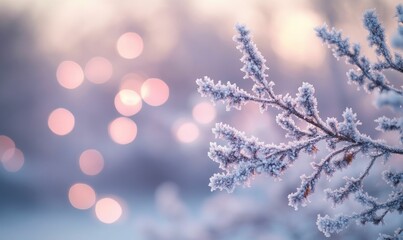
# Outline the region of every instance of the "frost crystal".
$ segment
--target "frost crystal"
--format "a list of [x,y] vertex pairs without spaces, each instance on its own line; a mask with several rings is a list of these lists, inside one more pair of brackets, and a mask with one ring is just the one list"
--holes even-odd
[[351,220],[351,218],[341,215],[343,216],[337,216],[337,217],[333,219],[331,218],[327,215],[323,217],[322,218],[319,214],[318,216],[317,225],[318,225],[318,229],[324,233],[326,237],[330,237],[332,233],[336,233],[340,232],[346,228],[349,224]]
[[311,84],[307,83],[304,82],[300,88],[298,89],[299,93],[297,95],[297,101],[298,103],[301,107],[302,108],[305,115],[310,117],[317,116],[318,113],[317,108],[317,101],[313,94],[314,94],[315,90],[313,86]]
[[400,184],[403,183],[403,172],[398,172],[400,173],[393,171],[384,171],[383,173],[383,177],[386,182],[395,188]]

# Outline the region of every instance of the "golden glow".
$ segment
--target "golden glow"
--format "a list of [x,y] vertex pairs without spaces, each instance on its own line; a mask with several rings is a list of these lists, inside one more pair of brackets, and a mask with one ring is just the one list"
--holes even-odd
[[169,58],[170,54],[175,47],[180,42],[179,38],[180,34],[178,30],[177,23],[178,19],[172,14],[170,14],[166,11],[159,11],[156,16],[150,16],[144,23],[144,40],[147,44],[148,49],[151,49],[151,51],[147,51],[146,57],[152,61],[156,62],[160,62],[161,60]]
[[84,79],[84,74],[82,69],[79,64],[73,61],[63,61],[58,66],[56,74],[57,80],[62,87],[69,89],[74,89],[81,85]]
[[137,133],[137,126],[134,121],[128,118],[124,117],[119,117],[112,121],[109,125],[108,131],[110,136],[113,141],[119,144],[128,144],[132,142],[136,137]]
[[1,158],[1,160],[5,169],[10,172],[16,172],[20,170],[24,164],[24,156],[22,152],[22,151],[17,148],[10,148],[4,152]]
[[6,151],[10,149],[14,149],[15,148],[15,144],[13,140],[7,136],[3,135],[0,135],[0,158]]
[[104,160],[102,154],[98,151],[94,149],[88,149],[83,152],[80,156],[79,161],[79,165],[82,172],[87,175],[91,175],[91,176],[99,174],[102,170],[104,166]]
[[324,61],[326,49],[321,47],[312,47],[313,45],[320,44],[318,39],[315,35],[314,28],[322,23],[320,19],[316,14],[305,9],[302,8],[298,11],[294,9],[292,14],[286,10],[278,11],[274,17],[273,38],[273,49],[275,53],[285,60],[285,61],[300,65],[304,65],[310,67],[317,67]]
[[115,98],[114,102],[116,110],[121,114],[125,116],[131,116],[137,113],[141,110],[142,106],[142,100],[139,94],[132,90],[126,89],[122,89],[115,97]]
[[152,106],[159,106],[163,104],[168,100],[169,96],[169,88],[167,84],[162,80],[157,78],[151,78],[146,80],[143,84],[141,88],[141,95],[144,101],[148,104]]
[[211,122],[215,119],[216,115],[216,111],[213,105],[209,102],[201,102],[194,106],[192,113],[194,119],[199,123],[203,124],[207,124]]
[[186,143],[190,143],[196,140],[199,136],[199,129],[197,125],[191,122],[187,122],[182,124],[181,124],[176,131],[176,135],[178,140],[181,142]]
[[[90,48],[96,45],[103,48],[107,46],[104,39],[112,38],[105,33],[116,27],[116,19],[119,12],[114,3],[105,1],[90,0],[82,1],[59,1],[55,5],[53,1],[32,0],[34,1],[17,0],[12,2],[29,2],[29,5],[25,6],[23,11],[31,11],[41,17],[32,19],[33,23],[32,27],[34,28],[36,41],[43,51],[65,55],[77,54],[82,54]],[[94,45],[87,46],[84,42],[90,39],[94,41]]]
[[133,59],[137,57],[142,53],[143,49],[143,39],[137,33],[131,32],[127,32],[120,36],[117,42],[117,50],[120,56],[127,59]]
[[62,108],[58,108],[53,111],[52,112],[49,116],[48,121],[48,126],[52,132],[56,134],[57,135],[66,135],[70,133],[73,129],[75,124],[75,120],[74,116],[71,112],[66,109]]
[[104,223],[109,224],[116,222],[121,216],[123,212],[122,208],[118,201],[112,198],[104,198],[102,199],[101,199],[96,203],[95,210],[96,215],[99,220],[100,221]]
[[82,210],[91,208],[95,203],[96,199],[96,194],[92,187],[86,184],[82,183],[77,183],[70,187],[68,194],[69,200],[72,206],[78,209]]
[[113,72],[113,68],[111,63],[108,59],[101,57],[94,57],[88,61],[85,67],[85,75],[88,80],[96,84],[102,84],[108,81],[111,77]]

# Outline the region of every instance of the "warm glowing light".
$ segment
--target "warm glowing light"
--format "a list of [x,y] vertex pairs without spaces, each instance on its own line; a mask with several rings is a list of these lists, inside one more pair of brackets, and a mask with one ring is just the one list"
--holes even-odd
[[105,58],[101,57],[94,57],[88,61],[85,67],[85,75],[88,80],[96,84],[101,84],[107,82],[111,77],[113,72],[113,68],[111,63],[110,62],[110,61]]
[[169,88],[168,86],[163,80],[155,78],[151,78],[146,80],[143,84],[141,88],[141,95],[144,101],[148,104],[152,106],[159,106],[163,104],[168,100],[169,94]]
[[15,144],[13,140],[10,138],[4,135],[0,135],[0,158],[6,151],[10,149],[14,149],[15,148]]
[[24,156],[22,152],[22,151],[17,148],[11,148],[4,152],[4,153],[1,158],[1,160],[5,169],[10,172],[16,172],[20,170],[24,164]]
[[139,74],[131,73],[127,74],[122,78],[122,80],[120,86],[120,90],[125,89],[129,89],[139,93],[141,92],[141,87],[145,79],[145,77]]
[[214,107],[211,103],[207,102],[202,102],[194,106],[192,113],[194,119],[199,123],[203,124],[207,124],[211,122],[215,119],[216,115],[216,111]]
[[137,126],[134,121],[128,118],[124,117],[119,117],[112,121],[109,125],[109,134],[113,141],[119,144],[128,144],[132,142],[136,137],[137,133]]
[[191,122],[187,122],[182,124],[177,128],[176,135],[179,141],[185,143],[190,143],[196,140],[199,136],[199,130],[198,126]]
[[314,28],[322,23],[320,19],[316,14],[305,9],[301,9],[290,14],[289,9],[277,12],[274,17],[274,29],[275,35],[273,35],[273,46],[275,46],[273,49],[279,56],[288,62],[300,65],[304,65],[310,67],[316,67],[321,64],[324,60],[325,55],[324,48],[309,47],[318,40],[313,30]]
[[[150,21],[145,21],[143,29],[144,31],[144,41],[147,45],[153,51],[149,51],[146,58],[152,60],[150,61],[158,62],[164,59],[167,59],[180,41],[179,38],[180,34],[180,30],[177,26],[177,21],[174,15],[164,14],[160,14],[156,13],[158,17],[151,15],[151,17],[147,18]],[[215,1],[215,3],[219,1]]]
[[84,79],[84,74],[82,69],[79,64],[73,61],[63,61],[58,66],[56,74],[57,80],[62,87],[69,89],[74,89],[81,85]]
[[79,161],[79,165],[81,170],[84,174],[91,175],[91,176],[99,174],[102,170],[104,166],[104,160],[102,154],[98,151],[94,149],[88,149],[83,152],[80,156]]
[[109,224],[116,222],[121,216],[123,211],[121,206],[118,201],[112,198],[105,198],[101,199],[96,203],[95,210],[96,215],[99,220],[104,223]]
[[69,111],[66,109],[62,108],[58,108],[53,111],[49,116],[48,121],[48,126],[52,132],[56,134],[57,135],[66,135],[72,131],[74,127],[75,123],[75,119],[73,114]]
[[142,53],[143,49],[143,39],[137,33],[131,32],[127,32],[120,36],[117,42],[117,50],[120,56],[127,59],[133,59],[137,57]]
[[122,89],[115,97],[115,98],[114,102],[116,110],[121,114],[125,116],[131,116],[137,113],[141,110],[142,106],[142,100],[138,93],[132,90],[126,89]]
[[[116,20],[116,16],[121,13],[114,3],[107,1],[90,1],[62,1],[57,4],[51,4],[41,1],[41,5],[34,8],[37,10],[28,10],[32,3],[23,3],[23,1],[15,1],[21,10],[27,7],[27,12],[35,11],[41,17],[32,20],[33,24],[32,29],[35,33],[35,38],[41,51],[47,54],[56,53],[62,55],[71,55],[72,52],[82,55],[89,48],[82,42],[90,36],[108,38],[104,35],[107,28]],[[97,46],[101,48],[110,46],[110,42],[99,39]],[[2,9],[4,9],[5,4],[2,4]]]
[[82,210],[91,208],[95,203],[96,199],[96,194],[92,187],[86,184],[82,183],[77,183],[70,187],[68,195],[69,199],[70,202],[72,206],[78,209],[82,209]]

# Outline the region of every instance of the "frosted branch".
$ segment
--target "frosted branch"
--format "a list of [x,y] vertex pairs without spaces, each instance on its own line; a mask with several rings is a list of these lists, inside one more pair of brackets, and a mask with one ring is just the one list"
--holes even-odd
[[[382,62],[375,65],[371,64],[368,58],[361,55],[361,48],[359,44],[353,44],[352,47],[348,38],[343,38],[341,32],[333,28],[330,30],[326,24],[321,27],[315,29],[318,37],[332,49],[334,56],[338,59],[341,57],[346,57],[348,63],[354,65],[359,68],[356,70],[350,70],[347,75],[350,81],[361,87],[365,87],[366,90],[371,91],[378,88],[381,92],[386,91],[392,91],[400,95],[403,95],[403,91],[392,86],[380,70],[388,68],[392,65]],[[374,21],[374,17],[369,11],[364,18],[365,24],[368,29],[372,31],[369,37],[370,45],[375,45],[380,47],[376,50],[378,54],[383,54],[390,59],[390,54],[384,43],[383,28],[381,29],[376,27],[378,22],[376,16]],[[392,66],[398,66],[398,70],[401,71],[399,61],[398,61]],[[368,82],[364,82],[366,78]],[[397,60],[402,59],[398,57]]]
[[[217,189],[232,192],[237,185],[247,186],[255,176],[263,173],[278,179],[303,153],[314,155],[321,143],[325,143],[329,154],[318,163],[311,163],[314,170],[310,175],[301,175],[301,184],[294,193],[288,195],[289,205],[296,209],[300,206],[306,206],[309,201],[308,197],[315,192],[317,183],[323,174],[330,179],[337,172],[349,167],[358,156],[370,159],[369,164],[358,178],[345,177],[346,182],[344,186],[335,190],[325,189],[326,197],[335,205],[343,203],[351,194],[365,208],[363,212],[349,216],[340,215],[333,218],[328,216],[318,217],[317,226],[327,237],[344,229],[354,220],[364,223],[369,222],[377,224],[382,221],[386,214],[396,211],[402,213],[403,205],[401,184],[403,176],[401,172],[385,171],[383,177],[395,190],[385,202],[381,203],[363,190],[363,181],[369,174],[376,160],[382,157],[387,159],[392,155],[403,155],[403,145],[394,146],[381,139],[373,139],[359,130],[361,123],[351,108],[346,108],[342,115],[342,121],[338,121],[334,116],[323,121],[318,111],[318,101],[315,96],[315,87],[304,81],[295,96],[278,94],[274,90],[274,83],[268,80],[266,61],[252,40],[249,30],[244,25],[236,25],[237,34],[234,38],[238,48],[243,55],[241,59],[243,66],[241,70],[245,73],[244,78],[252,79],[253,85],[251,93],[229,82],[223,85],[220,81],[216,82],[207,77],[197,80],[198,90],[202,96],[211,98],[212,102],[223,102],[229,111],[232,107],[238,109],[249,101],[259,105],[262,112],[273,106],[281,112],[276,115],[276,122],[286,133],[286,137],[291,138],[291,142],[278,144],[267,144],[234,128],[219,122],[213,130],[215,137],[225,141],[224,146],[212,141],[208,155],[212,160],[218,163],[223,172],[214,174],[210,179],[210,186],[212,191]],[[364,26],[369,32],[368,41],[379,57],[378,62],[372,63],[362,54],[360,44],[350,44],[349,38],[344,38],[341,33],[333,28],[331,30],[325,25],[316,29],[317,35],[331,48],[336,58],[345,57],[348,63],[358,67],[348,72],[349,80],[370,91],[379,90],[378,106],[389,105],[398,113],[403,109],[403,90],[394,87],[386,78],[382,71],[388,69],[402,73],[403,59],[399,54],[393,53],[387,46],[384,30],[374,11],[369,11],[364,14]],[[377,131],[398,131],[403,144],[403,121],[401,117],[390,118],[384,116],[375,120],[378,124]],[[400,4],[397,8],[397,16],[399,24],[403,24],[403,8]],[[304,122],[306,127],[297,126],[295,119]]]

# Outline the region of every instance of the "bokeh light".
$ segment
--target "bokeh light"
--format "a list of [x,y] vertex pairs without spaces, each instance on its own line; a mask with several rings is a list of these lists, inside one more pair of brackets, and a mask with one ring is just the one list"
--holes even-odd
[[114,120],[110,123],[108,128],[109,134],[112,140],[117,143],[122,145],[131,143],[136,137],[137,135],[137,127],[136,123],[132,120],[128,118],[124,117],[119,117]]
[[91,175],[91,176],[99,174],[102,170],[104,166],[104,160],[102,154],[98,151],[94,149],[88,149],[83,152],[80,156],[79,161],[79,165],[82,172],[87,175]]
[[126,89],[124,89],[119,91],[117,95],[115,97],[114,104],[117,111],[121,114],[125,116],[131,116],[137,113],[141,110],[142,106],[142,100],[139,94],[136,92],[132,90]]
[[101,84],[107,82],[111,77],[113,73],[113,67],[111,63],[108,59],[101,57],[94,57],[88,61],[85,67],[85,75],[88,80],[93,83],[97,84]]
[[215,118],[216,116],[216,111],[213,105],[209,102],[203,102],[199,103],[193,107],[192,113],[194,120],[198,122],[198,123],[205,124],[211,123]]
[[110,224],[115,222],[122,216],[123,210],[119,202],[112,198],[102,198],[96,203],[95,210],[96,215],[99,220],[100,221],[107,224]]
[[57,108],[49,115],[48,122],[48,126],[52,132],[56,134],[57,135],[66,135],[72,131],[73,129],[75,124],[75,120],[74,116],[71,112],[66,109],[62,108]]
[[90,186],[86,184],[82,183],[76,183],[70,187],[68,194],[69,200],[72,206],[78,209],[82,210],[91,208],[95,203],[96,199],[96,194],[93,188]]
[[120,36],[117,42],[117,50],[120,56],[127,59],[133,59],[137,57],[142,53],[144,45],[143,44],[143,40],[139,34],[132,32],[127,32]]
[[184,122],[186,123],[182,123],[177,129],[176,132],[176,136],[179,141],[185,143],[189,143],[193,142],[198,138],[200,133],[199,129],[197,125],[191,122]]
[[169,96],[169,88],[167,84],[162,80],[157,78],[150,78],[145,81],[142,85],[141,90],[141,95],[144,101],[148,104],[152,106],[159,106],[163,104],[168,100]]
[[7,150],[12,149],[16,148],[15,147],[15,144],[13,140],[7,136],[3,135],[0,135],[0,158]]
[[17,148],[10,148],[4,152],[1,158],[1,162],[3,163],[3,166],[7,171],[12,172],[16,172],[20,170],[24,164],[24,156],[22,152],[22,151]]
[[134,73],[130,73],[128,74],[127,74],[123,77],[121,82],[120,85],[120,90],[124,89],[128,89],[133,90],[138,93],[142,92],[141,91],[141,87],[145,79],[145,77],[139,74]]
[[84,79],[84,74],[82,69],[79,64],[73,61],[63,61],[58,66],[56,74],[57,80],[62,87],[69,89],[74,89],[81,85]]

